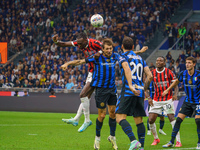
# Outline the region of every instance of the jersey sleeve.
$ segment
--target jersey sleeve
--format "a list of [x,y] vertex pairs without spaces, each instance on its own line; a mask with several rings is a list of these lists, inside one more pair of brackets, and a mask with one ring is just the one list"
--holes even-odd
[[183,72],[185,71],[182,71],[178,76],[178,80],[181,82],[183,82]]
[[144,68],[147,67],[146,61],[144,59],[143,61],[143,66]]
[[85,59],[86,63],[95,62],[95,59],[93,55]]
[[71,42],[74,47],[78,46],[77,41],[73,41]]
[[127,62],[126,58],[122,55],[118,55],[120,54],[117,55],[119,64],[122,66],[123,61],[124,62]]
[[176,79],[176,77],[174,73],[170,70],[170,78],[173,83]]

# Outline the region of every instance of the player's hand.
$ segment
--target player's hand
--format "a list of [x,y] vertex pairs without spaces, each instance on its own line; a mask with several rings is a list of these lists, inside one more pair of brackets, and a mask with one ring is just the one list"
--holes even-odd
[[162,95],[162,97],[163,97],[168,94],[168,90],[165,90]]
[[58,40],[58,34],[55,34],[52,38],[53,42],[57,42]]
[[148,48],[148,46],[143,46],[143,47],[140,51],[140,53],[144,53]]
[[152,106],[153,106],[153,101],[149,96],[148,101],[149,105]]
[[96,60],[99,59],[99,58],[101,54],[98,52],[94,54],[94,57]]
[[135,89],[132,85],[130,88],[130,90],[137,96],[141,95],[140,94],[140,91]]
[[61,68],[64,72],[67,68],[68,66],[67,62],[65,65],[64,63],[61,67]]
[[178,99],[177,96],[178,95],[173,95],[172,100],[173,101]]

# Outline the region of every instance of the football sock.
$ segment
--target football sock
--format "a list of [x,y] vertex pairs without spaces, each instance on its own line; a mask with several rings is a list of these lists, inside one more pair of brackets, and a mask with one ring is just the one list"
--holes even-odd
[[149,119],[148,117],[147,124],[147,130],[150,130],[149,125]]
[[200,142],[200,118],[196,118],[195,120],[197,127],[198,141],[199,144]]
[[131,142],[135,140],[136,140],[136,139],[133,132],[132,133],[132,129],[130,125],[126,119],[124,119],[120,121],[119,124],[122,128],[126,135],[129,137],[130,141]]
[[153,124],[149,124],[150,128],[151,131],[154,137],[154,139],[158,139],[158,135],[156,129],[156,124],[154,122]]
[[165,121],[160,120],[160,129],[162,130],[164,126],[164,123]]
[[[180,132],[178,132],[176,136],[176,140],[181,143],[180,136]],[[171,122],[172,128],[173,129],[176,122],[176,120],[174,120]]]
[[143,123],[143,122],[139,124],[138,123],[137,128],[138,137],[140,144],[141,142],[141,147],[144,147],[145,135],[145,127]]
[[178,117],[176,120],[172,133],[171,138],[171,140],[170,140],[173,145],[174,143],[174,141],[177,134],[180,128],[180,126],[183,120],[182,119]]
[[90,99],[89,101],[88,97],[83,97],[82,99],[81,97],[81,102],[83,105],[83,112],[85,117],[85,121],[83,122],[89,122],[90,120],[90,108],[89,110],[90,104]]
[[79,106],[76,116],[75,115],[74,120],[79,121],[80,118],[83,113],[83,107],[82,102]]
[[99,137],[100,137],[101,127],[102,129],[103,122],[99,122],[98,117],[96,120],[96,136]]
[[109,117],[109,122],[110,130],[110,134],[111,136],[115,136],[116,126],[116,119],[113,119]]

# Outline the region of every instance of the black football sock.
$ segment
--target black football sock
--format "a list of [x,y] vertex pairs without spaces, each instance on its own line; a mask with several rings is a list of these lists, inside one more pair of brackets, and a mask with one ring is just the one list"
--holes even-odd
[[109,118],[110,134],[111,136],[115,136],[116,126],[116,119]]
[[122,128],[126,135],[129,137],[131,143],[133,140],[137,140],[136,139],[133,132],[132,133],[132,129],[130,125],[126,119],[124,119],[120,121],[119,124]]
[[176,120],[176,122],[173,129],[171,137],[171,143],[174,144],[175,139],[178,132],[180,128],[180,126],[183,120],[182,119],[178,117]]
[[99,122],[98,117],[96,120],[96,136],[100,137],[101,127],[102,129],[103,122]]
[[141,147],[144,147],[145,135],[145,127],[143,123],[143,122],[139,124],[138,123],[137,128],[138,137],[140,144],[141,142]]

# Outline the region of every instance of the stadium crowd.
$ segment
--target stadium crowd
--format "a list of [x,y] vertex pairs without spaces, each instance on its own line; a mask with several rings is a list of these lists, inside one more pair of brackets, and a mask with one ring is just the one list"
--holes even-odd
[[[52,34],[58,33],[61,41],[70,41],[74,40],[78,32],[86,31],[89,38],[94,38],[100,40],[107,37],[112,39],[115,44],[114,52],[121,53],[121,44],[124,36],[129,36],[134,38],[136,50],[139,50],[142,46],[153,34],[160,24],[162,22],[174,14],[175,9],[180,4],[181,0],[166,0],[164,1],[154,0],[152,4],[150,0],[141,1],[133,0],[130,1],[126,0],[85,0],[76,7],[70,15],[67,9],[68,3],[61,4],[56,1],[36,1],[34,0],[30,1],[26,0],[21,3],[20,0],[16,0],[14,4],[4,0],[0,3],[4,6],[0,10],[1,21],[0,34],[1,36],[0,41],[8,40],[9,48],[20,51],[22,45],[26,46],[33,42],[37,35],[43,35],[42,40],[37,42],[37,45],[32,47],[31,53],[26,53],[26,56],[16,65],[12,62],[5,67],[0,66],[0,87],[16,87],[39,88],[45,88],[72,89],[74,88],[81,89],[85,83],[88,71],[88,66],[84,65],[76,67],[69,67],[66,72],[62,71],[60,67],[64,62],[72,60],[85,58],[82,52],[78,47],[58,47],[51,41]],[[105,23],[102,27],[97,29],[91,26],[89,18],[96,13],[101,14],[104,18]],[[119,64],[116,64],[116,85],[121,85]],[[21,40],[21,47],[17,49],[16,43],[17,39]],[[60,20],[54,23],[53,18],[57,17],[59,14]],[[5,30],[6,24],[9,28]]]

